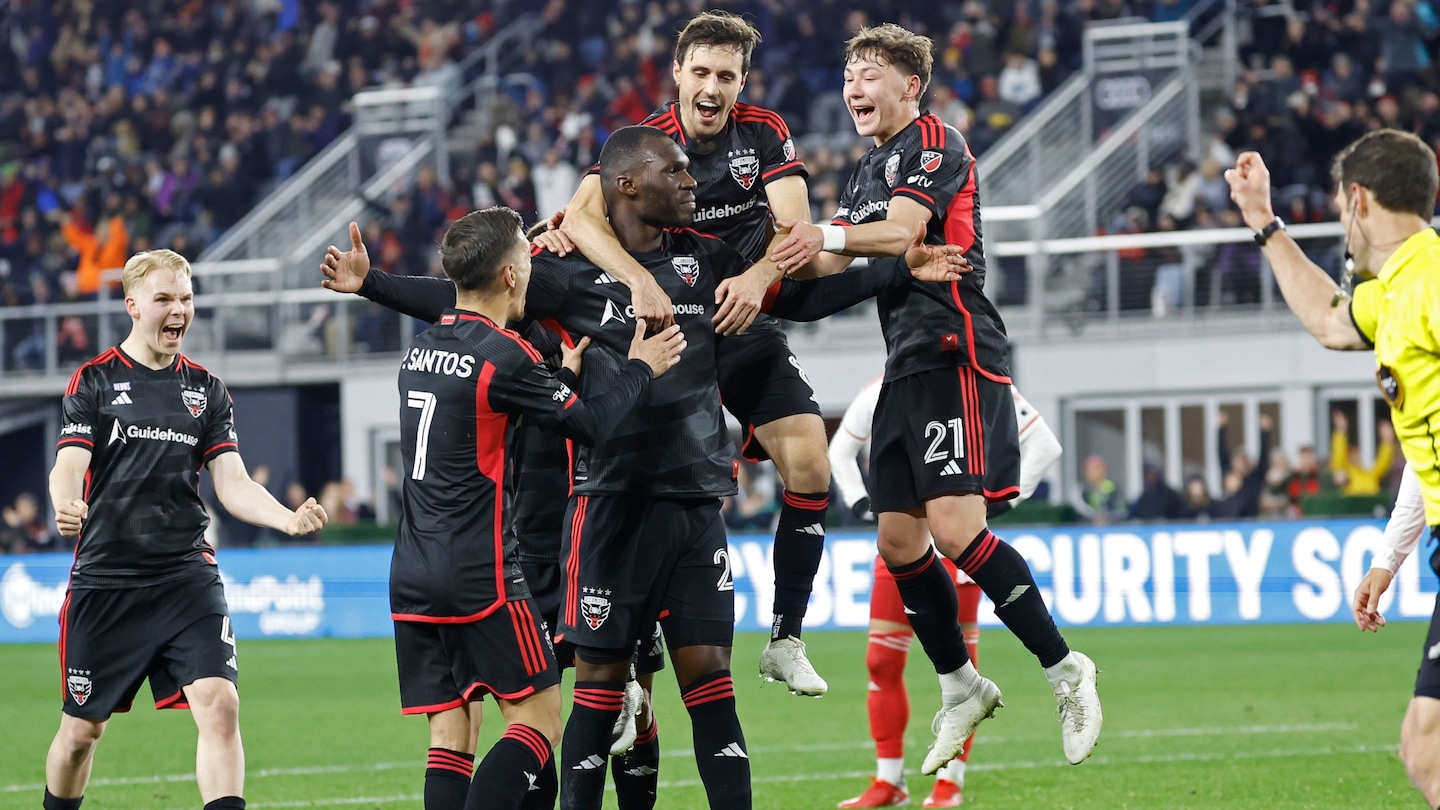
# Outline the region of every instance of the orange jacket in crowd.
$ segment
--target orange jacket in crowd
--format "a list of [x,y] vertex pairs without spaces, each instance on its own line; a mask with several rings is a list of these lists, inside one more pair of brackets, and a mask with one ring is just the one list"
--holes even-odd
[[[95,295],[99,291],[102,270],[123,268],[128,258],[128,233],[122,219],[117,216],[108,220],[109,234],[102,244],[96,234],[83,229],[72,222],[66,222],[62,227],[62,233],[67,242],[78,252],[80,257],[77,269],[77,291],[82,295]],[[118,281],[110,286],[118,286]]]

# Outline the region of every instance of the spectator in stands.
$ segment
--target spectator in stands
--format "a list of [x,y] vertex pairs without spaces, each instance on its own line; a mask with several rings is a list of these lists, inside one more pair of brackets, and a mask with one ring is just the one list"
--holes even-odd
[[1095,525],[1106,525],[1125,519],[1128,512],[1124,496],[1113,481],[1108,478],[1108,467],[1104,458],[1098,454],[1089,456],[1084,462],[1082,470],[1082,480],[1075,506],[1080,516]]
[[1260,435],[1260,451],[1258,461],[1253,462],[1243,449],[1231,450],[1227,436],[1228,421],[1225,412],[1221,410],[1217,438],[1220,465],[1223,472],[1222,484],[1223,496],[1210,503],[1204,512],[1211,518],[1221,519],[1249,518],[1258,516],[1265,477],[1270,465],[1273,422],[1268,414],[1261,413],[1259,417]]
[[[122,268],[129,256],[129,234],[123,220],[112,205],[106,217],[93,226],[77,219],[72,212],[63,217],[61,231],[66,241],[79,256],[79,261],[75,271],[77,292],[84,297],[92,297],[98,294],[102,283],[102,271]],[[106,286],[111,289],[116,288],[118,279],[113,279]]]
[[546,151],[543,162],[533,172],[537,212],[540,217],[548,217],[566,206],[580,183],[580,173],[568,163],[563,162],[558,148],[552,147]]
[[1359,448],[1350,444],[1348,416],[1337,408],[1332,413],[1331,453],[1330,466],[1335,482],[1345,496],[1373,496],[1379,494],[1382,482],[1390,471],[1397,449],[1394,430],[1388,419],[1377,420],[1376,426],[1377,440],[1375,459],[1372,465],[1366,466],[1361,463]]
[[1260,517],[1275,518],[1291,517],[1290,504],[1287,488],[1291,477],[1291,470],[1286,456],[1280,452],[1273,452],[1271,462],[1266,471],[1262,488],[1259,513]]
[[1286,485],[1286,492],[1289,503],[1289,513],[1293,518],[1303,514],[1302,499],[1318,495],[1322,487],[1322,483],[1317,455],[1312,445],[1304,445],[1298,451],[1296,461]]
[[1145,462],[1143,470],[1144,483],[1141,494],[1130,506],[1129,517],[1135,520],[1174,520],[1188,517],[1190,511],[1185,498],[1165,481],[1163,469],[1159,465],[1152,462]]
[[1040,99],[1042,92],[1039,64],[1022,52],[1008,51],[1004,57],[1004,66],[998,76],[998,94],[1001,99],[1023,109],[1027,108]]

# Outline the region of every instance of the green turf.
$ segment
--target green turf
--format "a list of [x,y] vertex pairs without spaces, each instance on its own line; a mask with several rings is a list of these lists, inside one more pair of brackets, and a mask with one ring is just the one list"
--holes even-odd
[[[981,666],[1004,690],[1007,707],[981,727],[966,785],[967,808],[1419,808],[1395,754],[1399,723],[1408,699],[1425,625],[1390,625],[1377,638],[1343,625],[1073,630],[1068,640],[1098,661],[1106,713],[1105,732],[1094,757],[1079,768],[1063,764],[1052,697],[1033,659],[1002,629],[984,631]],[[419,808],[426,734],[423,720],[398,716],[392,645],[385,641],[241,641],[242,723],[248,758],[247,793],[251,807]],[[824,700],[796,698],[752,676],[763,639],[751,634],[736,640],[737,691],[753,764],[755,808],[827,808],[862,789],[873,766],[865,709],[864,633],[810,633],[810,656],[832,685]],[[186,712],[143,709],[116,718],[100,746],[85,809],[199,807],[193,776],[194,729]],[[0,646],[0,808],[39,808],[44,752],[58,718],[58,677],[53,646]],[[667,674],[657,689],[663,748],[659,808],[704,808],[704,798],[689,750],[689,724]],[[914,713],[908,734],[908,773],[916,807],[930,784],[917,770],[938,696],[934,678],[917,644],[909,674]],[[486,741],[494,738],[500,717],[492,705],[487,712]]]

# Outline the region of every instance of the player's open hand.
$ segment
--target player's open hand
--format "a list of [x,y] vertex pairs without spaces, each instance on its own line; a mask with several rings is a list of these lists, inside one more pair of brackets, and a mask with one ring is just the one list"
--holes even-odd
[[1247,226],[1254,230],[1260,230],[1275,219],[1271,203],[1271,179],[1268,169],[1257,152],[1249,151],[1238,155],[1235,167],[1227,170],[1224,175],[1230,187],[1230,198],[1236,203]]
[[301,536],[313,533],[324,527],[328,521],[328,517],[323,507],[312,496],[296,509],[284,527],[284,531],[291,536]]
[[636,331],[630,349],[629,358],[641,360],[651,367],[653,377],[659,377],[679,362],[680,356],[687,344],[678,324],[669,326],[651,337],[645,338],[646,324],[643,320],[637,318]]
[[1378,632],[1379,628],[1385,626],[1386,621],[1379,611],[1380,599],[1391,583],[1393,578],[1390,572],[1383,568],[1371,568],[1356,590],[1352,606],[1355,622],[1362,631]]
[[642,320],[655,325],[658,330],[675,324],[673,305],[669,297],[654,279],[647,273],[636,285],[629,287],[637,321]]
[[777,223],[780,232],[788,231],[789,235],[776,246],[770,257],[786,274],[790,274],[808,264],[823,248],[824,236],[819,227],[811,223],[799,220],[790,220]]
[[577,250],[575,245],[569,236],[560,227],[565,215],[563,207],[549,218],[540,222],[530,230],[529,235],[533,243],[558,256],[563,257]]
[[88,514],[88,504],[82,500],[76,499],[67,504],[58,505],[55,511],[55,520],[58,531],[64,537],[74,537],[78,534]]
[[904,258],[913,276],[917,281],[938,282],[949,282],[958,281],[962,275],[969,272],[973,269],[963,254],[963,248],[955,245],[928,245],[923,242],[926,231],[925,223],[917,226],[909,248],[905,251]]
[[584,336],[572,346],[568,345],[562,345],[562,367],[569,370],[578,377],[581,371],[583,354],[591,344],[590,338]]
[[740,275],[725,279],[717,286],[715,298],[718,309],[712,320],[718,333],[724,335],[742,334],[751,325],[760,312],[770,285],[765,273],[748,271]]
[[357,223],[351,221],[349,229],[352,244],[351,250],[343,252],[333,245],[329,246],[321,268],[326,278],[321,282],[323,287],[339,292],[350,293],[358,293],[371,266],[367,249],[363,242],[361,232]]

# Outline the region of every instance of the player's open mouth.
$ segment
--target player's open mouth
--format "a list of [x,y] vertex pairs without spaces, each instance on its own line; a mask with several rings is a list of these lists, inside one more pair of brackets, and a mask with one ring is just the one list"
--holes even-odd
[[876,109],[872,106],[851,106],[851,112],[852,116],[857,123],[867,123],[873,116]]
[[721,108],[719,104],[711,101],[699,101],[696,105],[697,114],[701,122],[707,124],[713,124],[718,120]]
[[166,339],[174,341],[179,341],[183,335],[184,329],[183,324],[171,324],[165,326],[162,330],[162,334]]

